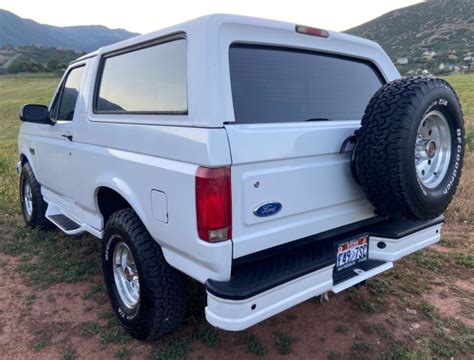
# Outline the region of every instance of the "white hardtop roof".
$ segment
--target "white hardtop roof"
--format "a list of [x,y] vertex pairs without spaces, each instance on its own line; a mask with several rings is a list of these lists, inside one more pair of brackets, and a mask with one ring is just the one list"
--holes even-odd
[[[298,24],[286,22],[246,16],[227,14],[211,14],[205,16],[199,17],[182,23],[149,33],[137,36],[109,45],[102,47],[75,60],[74,62],[105,53],[122,49],[169,35],[178,33],[205,32],[218,32],[220,27],[227,24],[242,25],[249,25],[263,28],[279,30],[295,30],[296,25],[312,26],[309,24]],[[340,32],[328,31],[330,38],[356,43],[365,47],[371,47],[380,49],[380,46],[375,42],[359,37]]]
[[[81,58],[99,56],[148,43],[160,39],[175,38],[171,35],[185,34],[187,41],[187,90],[188,114],[181,116],[156,115],[156,120],[150,115],[136,115],[127,117],[127,121],[133,120],[142,123],[154,123],[159,120],[161,124],[210,127],[222,127],[224,123],[235,122],[229,70],[229,48],[234,43],[250,43],[289,47],[320,51],[325,53],[352,57],[369,61],[375,65],[388,82],[400,76],[392,62],[379,45],[374,42],[347,34],[329,31],[329,37],[321,37],[298,33],[295,28],[296,24],[242,16],[217,14],[202,17],[180,24],[104,47]],[[94,74],[96,75],[99,61],[95,61]],[[117,121],[116,116],[110,115],[110,121]],[[101,122],[108,116],[100,115]]]

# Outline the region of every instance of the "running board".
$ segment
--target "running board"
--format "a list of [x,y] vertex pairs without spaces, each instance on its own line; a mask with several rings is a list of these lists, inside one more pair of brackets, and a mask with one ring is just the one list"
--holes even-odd
[[46,218],[55,225],[61,230],[65,233],[69,235],[75,235],[80,234],[86,232],[86,229],[84,229],[84,225],[79,224],[63,213],[60,208],[50,203],[49,202],[46,214]]

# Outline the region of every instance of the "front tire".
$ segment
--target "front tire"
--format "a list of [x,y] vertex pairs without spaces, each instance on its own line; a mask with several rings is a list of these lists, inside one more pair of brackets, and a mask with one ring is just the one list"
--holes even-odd
[[49,229],[52,225],[46,217],[47,204],[44,200],[41,193],[41,187],[36,178],[30,165],[27,161],[22,167],[20,175],[20,182],[19,187],[21,208],[24,220],[27,226],[32,228]]
[[160,247],[150,235],[141,221],[133,210],[129,208],[114,212],[107,222],[103,240],[102,263],[104,279],[113,309],[122,325],[131,336],[140,340],[161,336],[172,331],[178,327],[182,321],[186,312],[187,304],[187,295],[184,275],[173,268],[166,262]]

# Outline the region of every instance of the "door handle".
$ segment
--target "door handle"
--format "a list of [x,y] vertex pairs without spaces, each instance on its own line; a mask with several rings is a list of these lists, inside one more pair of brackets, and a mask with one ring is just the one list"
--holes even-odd
[[73,135],[69,134],[62,134],[62,138],[63,137],[68,140],[71,141],[73,140]]

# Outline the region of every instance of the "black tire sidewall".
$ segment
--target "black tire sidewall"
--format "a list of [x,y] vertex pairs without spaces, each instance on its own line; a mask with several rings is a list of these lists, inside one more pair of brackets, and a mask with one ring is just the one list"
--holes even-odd
[[20,203],[23,217],[26,224],[30,226],[32,221],[35,209],[35,205],[33,200],[33,210],[31,215],[28,215],[28,213],[26,209],[26,205],[24,199],[24,188],[27,182],[28,183],[29,183],[31,188],[32,187],[31,180],[28,172],[24,166],[22,169],[20,177],[19,194],[20,192]]
[[[413,190],[413,194],[416,198],[417,202],[421,207],[421,212],[432,214],[437,214],[445,210],[454,195],[460,177],[464,152],[464,133],[463,118],[455,93],[444,87],[436,87],[429,91],[424,97],[417,109],[416,114],[408,136],[407,157],[405,164],[407,165],[407,188]],[[418,129],[426,114],[434,110],[438,111],[446,117],[450,128],[451,142],[451,159],[446,173],[442,182],[434,188],[429,188],[423,185],[419,180],[416,173],[415,162],[415,147]]]
[[[27,226],[34,228],[38,227],[42,229],[48,229],[49,221],[45,217],[47,205],[44,201],[41,192],[41,188],[35,177],[32,169],[29,163],[27,161],[22,167],[20,175],[19,190],[20,200],[20,204],[24,220]],[[24,188],[27,182],[29,183],[32,194],[32,211],[31,215],[28,215],[25,202],[24,201]]]
[[[146,302],[143,283],[143,276],[134,245],[129,236],[124,230],[117,226],[112,226],[107,228],[104,236],[104,240],[102,252],[102,263],[104,279],[111,303],[113,309],[123,326],[130,329],[137,327],[144,315],[144,310]],[[139,301],[137,305],[134,309],[130,310],[124,305],[121,299],[116,286],[113,270],[113,256],[115,248],[119,242],[124,242],[129,248],[134,258],[137,268],[140,284],[140,292]]]

